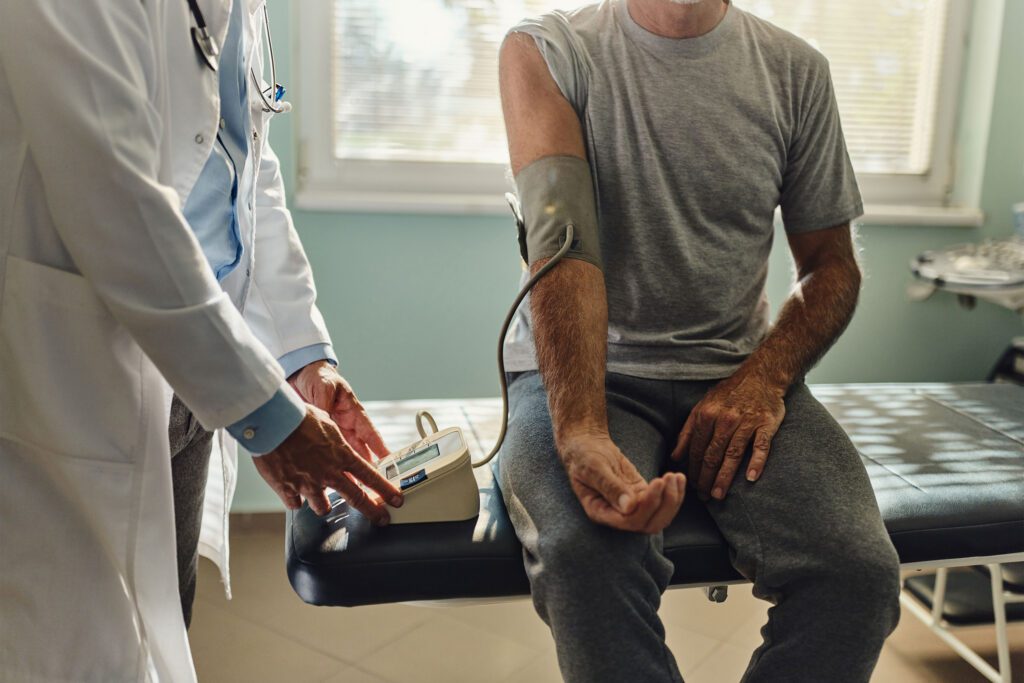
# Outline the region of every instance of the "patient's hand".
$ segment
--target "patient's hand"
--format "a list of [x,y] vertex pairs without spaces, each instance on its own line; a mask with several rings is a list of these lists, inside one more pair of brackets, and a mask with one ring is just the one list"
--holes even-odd
[[681,431],[677,445],[671,456],[675,461],[689,455],[689,479],[703,499],[710,497],[721,500],[725,498],[749,446],[753,443],[751,459],[747,467],[746,478],[755,482],[762,472],[769,453],[771,441],[785,416],[784,394],[786,389],[774,385],[755,373],[741,371],[714,386],[692,410]]
[[290,383],[304,400],[329,414],[341,431],[347,443],[364,458],[369,462],[374,462],[374,454],[379,459],[390,453],[380,434],[373,424],[348,382],[343,378],[331,364],[325,361],[317,361],[304,367],[289,378]]
[[674,519],[684,498],[686,478],[680,473],[668,473],[648,483],[606,434],[584,433],[563,438],[559,451],[572,487],[586,514],[592,521],[619,529],[650,534],[660,532]]

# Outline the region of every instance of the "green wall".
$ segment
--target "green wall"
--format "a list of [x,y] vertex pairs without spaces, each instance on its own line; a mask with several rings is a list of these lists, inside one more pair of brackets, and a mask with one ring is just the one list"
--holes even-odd
[[[496,217],[334,213],[295,211],[295,222],[312,264],[320,294],[320,305],[340,355],[341,369],[363,399],[479,397],[498,394],[494,358],[498,326],[516,290],[519,262],[511,220]],[[868,226],[859,231],[865,275],[860,307],[848,331],[808,378],[815,382],[953,381],[982,379],[1010,338],[1024,331],[1020,316],[985,303],[966,311],[951,296],[937,295],[922,303],[908,303],[904,291],[909,280],[908,261],[923,250],[980,238],[1006,236],[1012,232],[1011,204],[1024,200],[1024,40],[1024,2],[1010,0],[1006,4],[987,147],[983,158],[980,203],[988,218],[982,230],[920,226]],[[269,0],[281,81],[292,85],[290,49],[292,42],[289,2]],[[235,511],[273,510],[275,497],[258,479],[247,458],[243,458]],[[778,234],[767,289],[775,306],[785,298],[792,277],[783,234]],[[282,160],[289,191],[294,184],[293,116],[280,116],[274,123],[270,140]],[[293,88],[290,98],[301,100]]]

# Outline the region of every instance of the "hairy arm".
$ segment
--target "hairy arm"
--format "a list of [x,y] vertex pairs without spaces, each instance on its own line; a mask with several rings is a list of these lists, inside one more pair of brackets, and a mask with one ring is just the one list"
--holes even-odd
[[797,283],[782,308],[772,330],[741,368],[741,372],[747,372],[762,376],[770,385],[783,392],[815,365],[843,332],[851,319],[858,299],[861,277],[852,242],[850,226],[846,224],[828,229],[788,235],[788,239],[797,269]]
[[[604,386],[607,342],[607,305],[603,274],[595,265],[567,257],[536,285],[531,295],[534,335],[540,372],[547,391],[556,445],[577,496],[591,520],[620,528],[651,533],[661,530],[672,520],[682,500],[684,485],[681,475],[668,474],[648,484],[609,437]],[[500,86],[513,174],[542,157],[565,154],[585,159],[583,136],[578,117],[553,80],[531,37],[515,32],[502,45],[499,65]],[[531,265],[533,273],[544,265],[545,259]]]
[[788,235],[797,270],[797,281],[769,334],[734,374],[712,389],[692,411],[682,431],[673,457],[679,459],[688,449],[690,478],[702,496],[722,499],[731,485],[748,447],[754,441],[745,478],[754,482],[763,472],[772,440],[785,414],[783,399],[790,386],[801,378],[824,354],[845,329],[853,314],[858,299],[861,277],[848,224],[825,229]]
[[[607,431],[604,383],[606,353],[607,307],[603,276],[596,266],[577,259],[565,259],[537,284],[530,295],[539,367],[548,392],[556,441],[562,443],[577,430]],[[586,159],[580,124],[575,112],[559,91],[531,37],[516,32],[508,37],[502,47],[500,62],[500,85],[513,174],[535,161],[546,156],[563,155]],[[534,273],[548,261],[543,258],[530,266]]]

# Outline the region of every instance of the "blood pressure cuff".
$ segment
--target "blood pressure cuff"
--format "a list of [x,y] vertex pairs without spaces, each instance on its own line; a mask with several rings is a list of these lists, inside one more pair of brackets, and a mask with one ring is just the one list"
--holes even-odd
[[590,168],[585,160],[572,156],[549,156],[538,159],[521,170],[515,179],[522,213],[517,216],[520,247],[523,258],[528,264],[553,256],[564,243],[567,224],[572,224],[574,229],[573,243],[565,257],[586,261],[603,270],[599,238],[595,196]]

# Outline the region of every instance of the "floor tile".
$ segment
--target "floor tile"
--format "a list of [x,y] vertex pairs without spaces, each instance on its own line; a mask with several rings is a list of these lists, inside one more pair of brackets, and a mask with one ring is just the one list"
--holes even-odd
[[362,658],[359,663],[361,667],[385,679],[405,683],[479,683],[483,680],[500,681],[527,665],[540,653],[505,637],[475,628],[439,614],[375,653]]
[[721,645],[722,641],[700,633],[671,624],[666,624],[666,643],[674,656],[680,671],[685,677],[698,668],[716,648]]
[[[283,529],[280,534],[252,533],[232,535],[232,572],[233,600],[227,601],[218,591],[211,598],[209,589],[202,594],[205,599],[234,614],[295,640],[323,654],[352,662],[414,628],[428,619],[432,613],[429,609],[397,605],[372,606],[351,608],[333,607],[317,607],[305,604],[292,590],[285,573]],[[200,569],[201,580],[217,573],[212,563],[203,562]]]
[[557,660],[557,656],[553,647],[537,655],[534,660],[521,669],[515,672],[501,683],[561,683],[562,679]]
[[746,669],[751,657],[751,652],[743,648],[727,643],[723,643],[711,652],[707,658],[687,676],[687,683],[735,683],[739,681]]
[[336,659],[324,656],[302,645],[229,613],[201,599],[196,602],[193,621],[190,631],[190,642],[199,681],[223,683],[250,683],[254,681],[320,681],[346,666]]
[[[677,628],[669,628],[666,637],[666,643],[671,650],[683,675],[686,676],[699,665],[722,643],[704,635]],[[524,668],[515,672],[507,679],[505,683],[560,683],[561,677],[553,643],[550,647]]]
[[749,583],[730,586],[727,600],[723,603],[714,603],[708,600],[701,589],[675,589],[667,591],[664,596],[660,613],[664,622],[722,640],[729,640],[748,620],[767,614],[768,604],[753,597]]
[[345,668],[321,682],[324,683],[400,683],[388,681],[356,667],[352,666],[346,666]]
[[453,607],[445,611],[446,615],[463,623],[507,637],[526,646],[537,649],[545,649],[553,646],[550,630],[535,612],[532,602],[528,597],[488,604]]
[[728,642],[739,647],[749,649],[751,652],[762,644],[763,640],[761,633],[761,629],[767,621],[766,610],[756,614],[742,623],[734,629],[727,639]]

